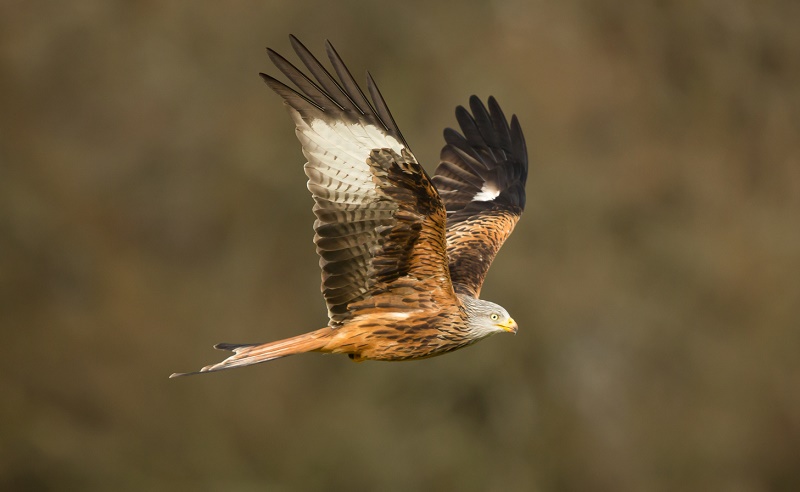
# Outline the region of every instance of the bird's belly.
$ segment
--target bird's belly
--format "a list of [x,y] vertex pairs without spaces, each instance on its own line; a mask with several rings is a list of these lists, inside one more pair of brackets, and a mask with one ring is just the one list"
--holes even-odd
[[362,341],[351,346],[351,350],[347,352],[354,361],[372,360],[391,361],[397,361],[421,359],[437,356],[469,345],[473,341],[457,333],[444,332],[434,329],[408,331],[387,329],[377,329],[363,337]]
[[460,311],[440,310],[426,313],[419,310],[399,310],[383,313],[378,316],[373,313],[363,317],[356,318],[346,324],[335,329],[336,333],[324,351],[347,354],[355,361],[371,360],[396,361],[420,359],[440,355],[469,345],[472,341]]

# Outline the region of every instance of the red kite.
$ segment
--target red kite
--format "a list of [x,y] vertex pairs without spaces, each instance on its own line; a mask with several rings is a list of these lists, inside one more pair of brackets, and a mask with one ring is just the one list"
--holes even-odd
[[292,35],[291,44],[313,80],[273,50],[267,50],[271,60],[293,85],[294,89],[268,75],[260,74],[268,86],[284,99],[308,162],[304,166],[315,205],[315,241],[322,271],[322,293],[328,307],[329,322],[326,327],[283,340],[261,344],[219,344],[214,347],[234,353],[222,362],[201,368],[200,373],[250,365],[305,352],[342,353],[356,361],[371,360],[397,361],[432,357],[465,347],[496,333],[516,333],[517,325],[502,306],[479,299],[482,284],[494,257],[515,226],[523,210],[528,164],[524,137],[515,115],[509,124],[494,97],[488,98],[488,110],[475,95],[468,100],[471,111],[459,106],[455,112],[462,133],[446,128],[440,162],[432,180],[410,151],[372,77],[367,73],[368,100],[331,44],[326,42],[326,51],[335,72],[335,77]]

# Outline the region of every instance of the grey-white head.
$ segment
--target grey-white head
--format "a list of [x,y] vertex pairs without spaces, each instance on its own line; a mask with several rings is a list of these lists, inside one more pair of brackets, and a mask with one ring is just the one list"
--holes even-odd
[[497,333],[511,333],[516,334],[518,328],[516,323],[502,306],[491,302],[466,296],[459,296],[465,308],[468,315],[469,327],[471,334],[475,339],[481,339]]

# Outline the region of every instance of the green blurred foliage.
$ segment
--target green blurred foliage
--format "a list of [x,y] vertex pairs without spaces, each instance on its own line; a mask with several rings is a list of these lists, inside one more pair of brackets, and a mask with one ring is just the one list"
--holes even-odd
[[[688,1],[437,2],[117,2],[90,0],[79,2],[6,2],[0,5],[0,320],[5,340],[0,365],[0,489],[5,490],[713,490],[800,490],[800,29],[800,3],[793,1]],[[342,357],[309,355],[203,377],[168,381],[169,373],[197,368],[224,356],[209,349],[216,342],[268,341],[324,326],[326,319],[311,233],[312,217],[298,143],[279,99],[260,82],[257,71],[273,72],[262,48],[269,46],[289,55],[288,32],[320,54],[324,38],[332,40],[355,74],[372,71],[415,153],[430,171],[436,165],[443,127],[456,125],[452,109],[473,94],[497,96],[507,113],[517,113],[526,132],[531,162],[528,210],[492,268],[483,295],[506,306],[520,324],[519,336],[500,336],[449,356],[411,363],[352,363]]]

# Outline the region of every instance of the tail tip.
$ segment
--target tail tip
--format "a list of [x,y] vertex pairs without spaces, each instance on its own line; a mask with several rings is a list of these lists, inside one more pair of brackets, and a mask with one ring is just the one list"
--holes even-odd
[[174,373],[169,376],[169,379],[173,379],[175,378],[197,374],[197,372],[190,372],[186,373]]
[[213,346],[213,348],[219,350],[235,352],[236,349],[254,346],[259,345],[258,343],[249,343],[245,344],[239,343],[218,343]]

